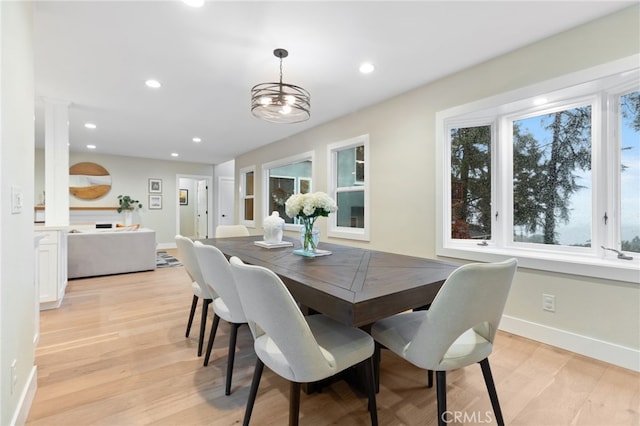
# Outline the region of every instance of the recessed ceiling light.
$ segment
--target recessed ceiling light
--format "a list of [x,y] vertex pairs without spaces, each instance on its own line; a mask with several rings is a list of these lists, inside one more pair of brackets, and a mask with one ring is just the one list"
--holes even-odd
[[87,145],[85,146],[89,149],[96,149],[96,145]]
[[95,124],[91,123],[85,123],[84,126],[85,128],[90,129],[96,129],[97,126]]
[[161,87],[161,83],[159,81],[151,79],[150,79],[145,82],[146,86],[147,86],[151,88],[159,88]]
[[375,66],[372,64],[367,62],[360,64],[359,70],[361,73],[366,74],[372,73],[375,69]]
[[193,139],[192,137],[192,141],[196,143],[199,143],[203,140],[202,139],[198,137],[194,137]]
[[195,8],[198,7],[202,7],[204,3],[204,0],[181,0],[187,5]]
[[173,157],[177,157],[180,155],[177,153],[171,153],[171,156]]

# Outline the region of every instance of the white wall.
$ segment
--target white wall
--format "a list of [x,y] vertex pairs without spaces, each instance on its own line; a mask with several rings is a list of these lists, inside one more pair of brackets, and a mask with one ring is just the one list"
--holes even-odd
[[[639,6],[635,6],[620,12],[555,36],[426,85],[389,100],[251,152],[236,158],[236,188],[239,181],[237,170],[253,165],[260,171],[262,164],[308,151],[315,151],[313,189],[327,191],[327,144],[366,134],[370,135],[371,194],[371,239],[370,243],[336,239],[332,242],[425,257],[435,257],[435,115],[437,111],[474,101],[635,54],[640,52]],[[636,284],[519,269],[505,312],[503,327],[515,332],[631,368],[640,369],[640,292]],[[540,310],[542,292],[556,295],[557,312],[553,314]],[[255,206],[262,206],[262,176],[258,172],[255,183],[256,193]],[[255,232],[259,232],[265,212],[257,211]],[[317,221],[323,235],[326,235],[326,219]],[[579,343],[566,343],[572,339]],[[236,218],[239,207],[236,201]]]
[[[94,162],[106,168],[112,177],[112,189],[104,196],[95,200],[82,200],[70,195],[70,207],[76,206],[93,207],[116,207],[118,204],[117,195],[128,195],[142,203],[144,207],[134,213],[134,223],[139,223],[144,227],[154,229],[156,233],[156,239],[158,244],[165,247],[174,244],[177,220],[176,216],[178,201],[176,183],[176,175],[200,175],[213,177],[214,171],[214,166],[210,165],[167,160],[158,160],[100,154],[71,152],[68,157],[70,166],[79,162]],[[148,208],[149,204],[148,178],[157,178],[162,180],[162,209],[157,210]],[[36,149],[35,166],[37,179],[35,183],[36,194],[40,194],[44,186],[44,150]],[[190,198],[195,195],[190,191]],[[40,202],[39,196],[35,199]]]
[[195,217],[197,201],[196,199],[197,183],[197,179],[179,178],[179,189],[186,189],[188,192],[188,205],[179,205],[180,225],[180,234],[193,239],[196,235],[195,222]]
[[[35,301],[34,274],[33,207],[34,169],[34,85],[33,81],[32,6],[31,2],[0,2],[0,207],[0,334],[0,424],[7,425],[23,421],[28,411],[36,384],[36,371],[34,363]],[[23,195],[23,211],[19,214],[11,214],[11,186],[19,188]],[[12,391],[11,364],[16,360],[16,384]]]
[[221,178],[229,178],[233,179],[235,170],[235,160],[231,160],[224,163],[215,166],[214,173],[214,182],[213,182],[215,190],[214,191],[214,206],[212,214],[213,214],[213,227],[211,231],[210,230],[210,235],[214,235],[214,231],[218,224],[221,213],[220,210],[219,201],[220,195],[218,190],[219,188],[219,183]]

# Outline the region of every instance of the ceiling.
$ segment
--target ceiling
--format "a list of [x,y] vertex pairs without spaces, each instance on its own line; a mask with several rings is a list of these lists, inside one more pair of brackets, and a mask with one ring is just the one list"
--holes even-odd
[[[43,146],[43,98],[70,101],[70,151],[88,151],[86,144],[96,145],[95,153],[214,164],[221,163],[245,152],[353,112],[452,73],[637,3],[637,1],[440,1],[349,1],[207,1],[202,8],[192,8],[179,1],[34,1],[36,120],[36,146]],[[253,117],[249,107],[251,86],[278,80],[279,64],[272,51],[279,46],[290,51],[283,63],[284,82],[304,87],[311,92],[311,119],[295,124],[272,124]],[[372,74],[362,75],[357,69],[366,60],[377,67]],[[153,90],[143,84],[150,77],[159,80],[163,87]],[[83,127],[88,121],[98,127],[92,130]],[[195,136],[203,139],[199,144],[192,141]]]

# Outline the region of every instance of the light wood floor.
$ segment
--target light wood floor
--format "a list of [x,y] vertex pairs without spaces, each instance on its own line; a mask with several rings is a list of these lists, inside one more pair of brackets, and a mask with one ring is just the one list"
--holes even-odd
[[[190,339],[184,336],[192,294],[186,273],[182,266],[148,272],[70,281],[63,304],[59,309],[42,312],[40,341],[36,355],[38,370],[38,390],[28,418],[27,425],[232,425],[241,424],[255,361],[249,329],[240,327],[231,396],[224,396],[224,378],[229,326],[221,320],[211,362],[206,369],[196,355],[199,311],[194,322]],[[640,425],[640,374],[506,333],[499,333],[495,349],[490,359],[506,423],[512,425]],[[377,397],[380,425],[436,425],[435,388],[425,388],[425,373],[383,350],[380,392]],[[365,399],[356,393],[344,382],[336,382],[319,394],[301,395],[301,425],[366,425],[370,422]],[[448,409],[458,415],[457,424],[495,424],[479,365],[448,373]],[[288,413],[288,384],[265,368],[252,419],[252,425],[286,425]]]

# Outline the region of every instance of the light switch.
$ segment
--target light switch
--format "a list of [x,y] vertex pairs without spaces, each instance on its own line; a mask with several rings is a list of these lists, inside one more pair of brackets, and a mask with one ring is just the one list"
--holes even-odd
[[24,196],[22,191],[18,187],[12,186],[11,189],[11,214],[19,214],[22,212],[23,204],[23,200]]

